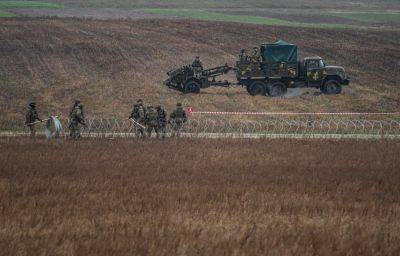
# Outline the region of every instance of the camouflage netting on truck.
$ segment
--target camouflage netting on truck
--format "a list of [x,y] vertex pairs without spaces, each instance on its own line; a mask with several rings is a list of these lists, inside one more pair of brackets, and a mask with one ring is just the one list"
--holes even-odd
[[297,46],[293,44],[288,43],[282,40],[279,40],[273,43],[265,44],[264,43],[261,47],[261,51],[263,55],[265,62],[269,62],[273,63],[276,62],[297,63]]
[[261,45],[261,53],[264,59],[266,75],[270,77],[275,77],[273,76],[282,77],[293,77],[293,78],[297,76],[297,46],[293,44],[288,43],[282,40],[279,40],[274,43],[266,44]]

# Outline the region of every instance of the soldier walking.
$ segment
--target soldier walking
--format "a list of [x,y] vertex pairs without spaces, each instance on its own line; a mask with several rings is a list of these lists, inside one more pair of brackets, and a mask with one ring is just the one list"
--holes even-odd
[[159,105],[156,108],[158,116],[157,119],[158,125],[158,129],[161,134],[161,136],[164,140],[166,133],[167,119],[167,115],[164,109]]
[[148,137],[151,138],[151,136],[153,129],[156,133],[156,137],[158,138],[159,137],[158,124],[158,114],[156,110],[153,106],[150,105],[147,109],[146,114],[146,124]]
[[145,138],[145,131],[143,127],[145,126],[145,119],[146,111],[143,105],[143,102],[140,98],[138,101],[137,99],[137,104],[135,104],[131,113],[129,117],[129,119],[132,119],[141,125],[135,125],[136,127],[135,132],[137,137]]
[[25,121],[26,127],[27,125],[30,130],[30,137],[33,138],[34,138],[36,134],[36,130],[35,125],[37,122],[37,121],[42,122],[42,121],[39,117],[36,108],[36,104],[35,102],[31,102],[29,105],[29,108],[26,114],[26,119]]
[[83,106],[79,100],[76,100],[71,110],[70,115],[70,122],[69,126],[70,132],[70,137],[73,139],[80,139],[81,137],[80,128],[79,124],[86,126],[83,108]]
[[187,121],[187,118],[185,110],[182,108],[182,104],[181,103],[177,103],[177,108],[171,113],[169,121],[172,127],[172,137],[176,137],[174,136],[180,137],[181,132],[183,124]]

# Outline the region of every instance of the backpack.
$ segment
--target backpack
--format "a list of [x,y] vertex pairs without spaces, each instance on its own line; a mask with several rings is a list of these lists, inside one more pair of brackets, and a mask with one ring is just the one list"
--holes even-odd
[[77,122],[81,123],[83,120],[84,119],[82,109],[79,107],[75,107],[75,108],[72,113],[71,116],[71,121],[73,122]]
[[138,119],[146,117],[145,116],[145,112],[143,106],[139,105],[134,105],[133,116],[134,119]]
[[158,114],[158,118],[159,122],[164,123],[165,123],[167,119],[166,112],[165,113],[164,109],[160,109],[158,112],[157,110]]
[[26,122],[24,123],[29,124],[35,122],[37,118],[37,115],[36,110],[32,109],[30,109],[26,115]]
[[173,113],[173,115],[172,113],[173,118],[177,124],[181,124],[185,122],[186,122],[186,115],[185,111],[181,108],[177,108]]
[[146,112],[146,121],[148,124],[155,125],[157,124],[157,119],[158,115],[157,111],[153,108],[148,108]]

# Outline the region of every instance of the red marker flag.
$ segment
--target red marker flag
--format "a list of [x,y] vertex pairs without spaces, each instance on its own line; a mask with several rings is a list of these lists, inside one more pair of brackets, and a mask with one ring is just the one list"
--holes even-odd
[[193,107],[188,107],[187,110],[190,116],[194,111],[193,110]]

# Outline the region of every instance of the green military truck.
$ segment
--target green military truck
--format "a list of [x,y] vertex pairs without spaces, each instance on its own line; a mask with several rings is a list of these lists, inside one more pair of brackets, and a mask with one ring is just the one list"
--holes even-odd
[[[196,74],[193,70],[191,66],[186,66],[168,72],[168,79],[164,81],[164,84],[171,88],[187,93],[199,93],[201,88],[207,88],[211,86],[227,86],[235,84],[245,87],[250,95],[268,95],[274,97],[283,95],[289,87],[312,87],[319,88],[323,93],[330,94],[340,94],[343,85],[348,85],[350,80],[343,67],[333,66],[327,66],[321,57],[307,57],[300,61],[297,58],[297,46],[281,40],[274,43],[264,44],[255,49],[258,56],[249,56],[242,52],[239,56],[234,68],[227,65],[214,68],[203,70]],[[215,78],[225,74],[232,70],[236,73],[236,80],[234,84],[227,81],[216,81]]]
[[240,55],[236,63],[235,71],[238,84],[244,86],[250,95],[268,95],[274,97],[282,95],[286,92],[288,87],[312,87],[319,88],[323,93],[330,94],[337,94],[341,93],[342,85],[349,85],[349,79],[343,67],[333,66],[327,66],[324,60],[320,57],[307,57],[300,61],[297,58],[297,46],[281,40],[274,43],[261,45],[259,50],[260,56],[257,61],[254,57]]

